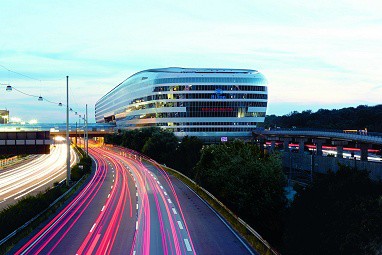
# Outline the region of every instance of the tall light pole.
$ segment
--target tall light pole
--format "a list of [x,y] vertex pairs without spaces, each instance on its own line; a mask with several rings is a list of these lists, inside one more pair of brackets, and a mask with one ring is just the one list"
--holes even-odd
[[66,97],[67,95],[66,106],[67,109],[66,114],[66,133],[67,151],[67,172],[66,185],[69,186],[70,184],[70,149],[69,130],[69,87],[68,82],[69,76],[66,76],[67,83],[66,90]]
[[86,154],[88,157],[88,108],[86,103]]
[[81,113],[79,116],[79,147],[81,147],[81,133],[80,135],[81,127]]

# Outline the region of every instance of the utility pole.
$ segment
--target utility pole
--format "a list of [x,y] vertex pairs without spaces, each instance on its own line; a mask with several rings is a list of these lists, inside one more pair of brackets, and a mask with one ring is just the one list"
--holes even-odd
[[78,130],[77,125],[77,120],[76,123],[76,130],[75,143],[76,148],[78,146],[77,143],[77,133],[78,135],[77,128]]
[[86,154],[88,157],[88,108],[86,103]]
[[68,85],[69,76],[66,76],[67,83],[66,86],[66,94],[67,98],[66,103],[67,108],[66,115],[66,133],[67,151],[67,172],[66,185],[69,186],[70,184],[70,149],[69,130],[69,91],[69,83]]
[[85,154],[86,152],[86,116],[85,114],[83,118],[84,122],[83,135],[83,148]]

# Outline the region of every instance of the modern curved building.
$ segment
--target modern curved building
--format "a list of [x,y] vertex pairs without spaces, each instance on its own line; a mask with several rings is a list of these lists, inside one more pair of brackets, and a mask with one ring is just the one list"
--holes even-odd
[[265,117],[268,97],[267,82],[263,75],[256,70],[238,69],[214,69],[165,68],[161,69],[152,69],[139,72],[131,76],[98,100],[95,107],[95,115],[97,123],[110,122],[115,122],[119,129],[130,129],[155,126],[172,131],[179,137],[187,136],[196,136],[205,140],[226,140],[226,139],[251,137],[251,132],[259,122],[263,122]]

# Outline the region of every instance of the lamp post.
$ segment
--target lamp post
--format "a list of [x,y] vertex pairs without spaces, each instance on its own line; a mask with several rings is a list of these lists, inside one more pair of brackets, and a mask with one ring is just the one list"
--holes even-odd
[[81,113],[79,116],[79,147],[81,147],[81,137],[80,133],[81,129]]
[[67,172],[66,185],[69,186],[70,184],[70,149],[69,130],[69,87],[68,82],[69,76],[66,76],[67,83],[66,90],[67,101],[66,104],[66,133],[67,151]]
[[86,103],[86,154],[88,157],[88,108]]

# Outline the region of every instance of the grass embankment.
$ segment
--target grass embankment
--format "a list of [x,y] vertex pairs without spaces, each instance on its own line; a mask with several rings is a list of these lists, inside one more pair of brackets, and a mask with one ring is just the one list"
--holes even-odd
[[[37,227],[46,220],[60,208],[83,184],[91,172],[92,161],[90,157],[86,157],[84,153],[81,149],[76,148],[76,152],[81,156],[80,162],[71,169],[73,179],[71,180],[76,181],[71,187],[66,186],[64,181],[60,184],[57,183],[51,188],[34,196],[28,196],[20,200],[15,204],[9,206],[1,211],[0,212],[0,239],[2,240],[12,233],[16,231],[16,234],[0,245],[0,254],[4,254],[8,251],[23,238],[32,232]],[[83,168],[78,167],[82,164]]]
[[175,170],[165,166],[160,167],[165,170],[172,175],[177,178],[188,186],[207,202],[210,206],[216,210],[220,215],[224,217],[235,230],[242,235],[255,250],[262,255],[266,255],[277,254],[270,246],[266,241],[261,238],[258,234],[254,233],[254,230],[249,227],[250,226],[246,227],[244,222],[233,213],[225,206],[207,191],[198,185],[192,180],[186,176],[179,172]]

